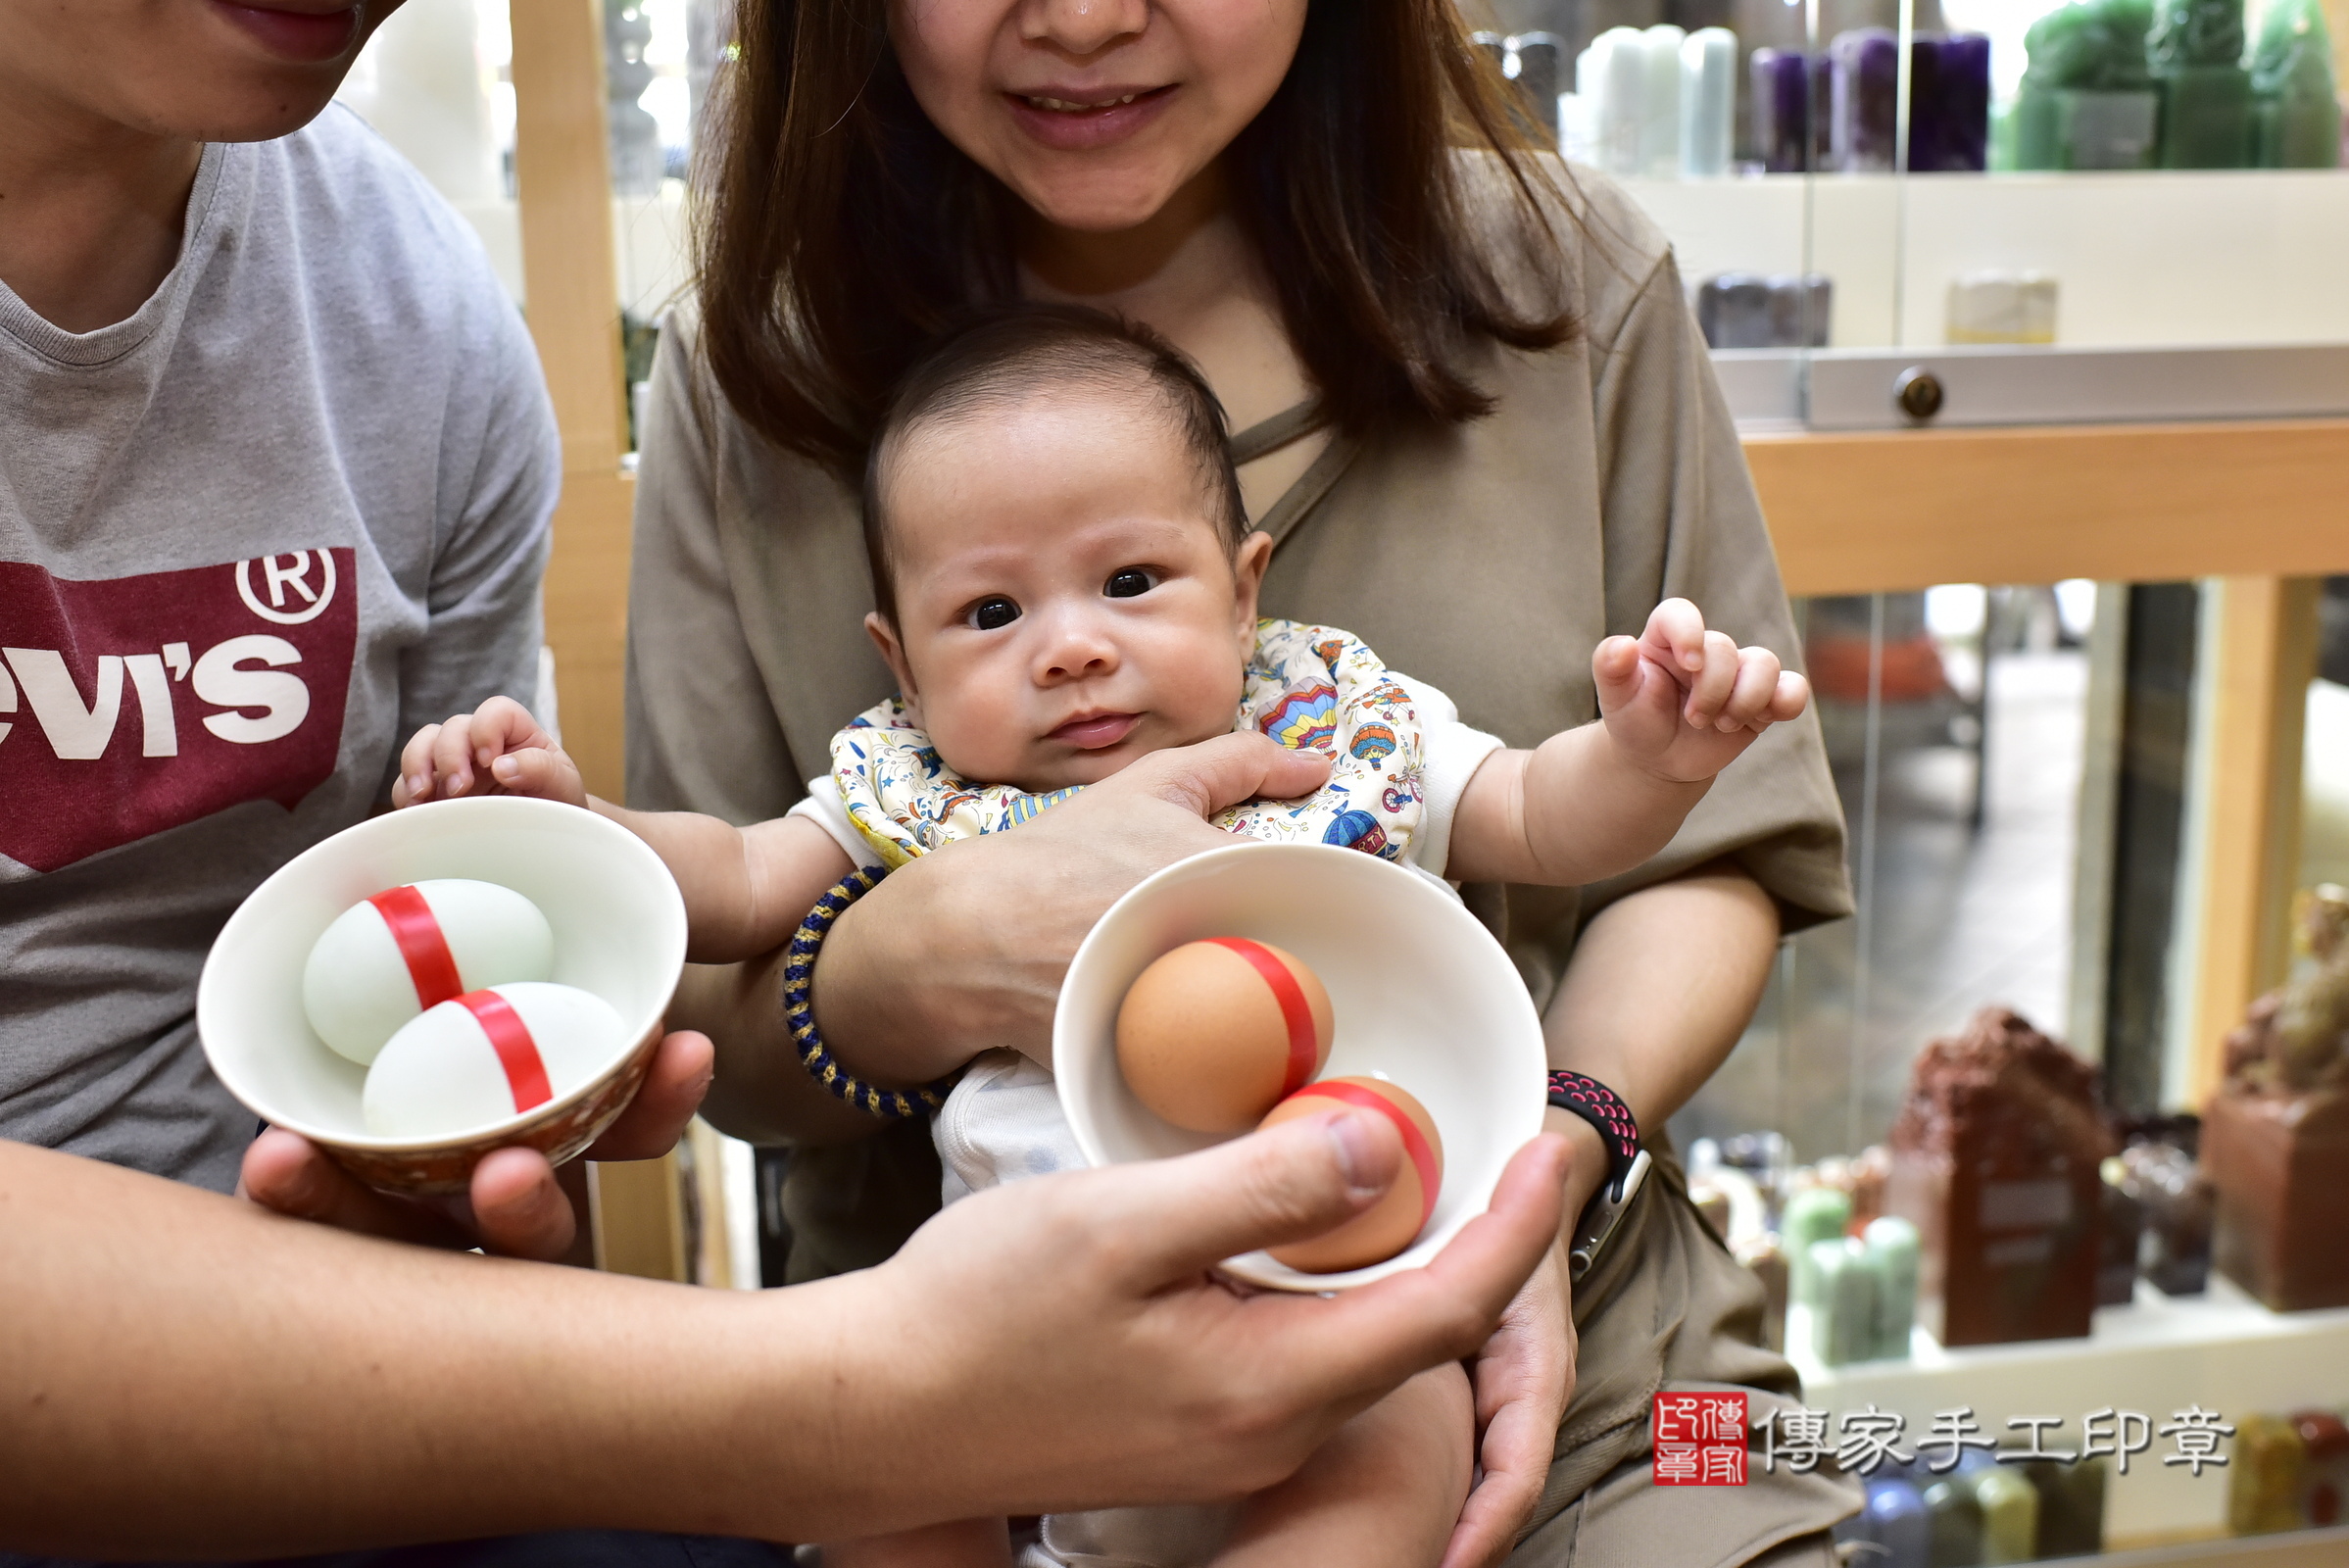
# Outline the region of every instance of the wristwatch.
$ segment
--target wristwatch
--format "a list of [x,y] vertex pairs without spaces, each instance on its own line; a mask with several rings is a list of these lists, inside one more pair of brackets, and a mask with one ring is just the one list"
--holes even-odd
[[1644,1150],[1639,1152],[1621,1183],[1604,1184],[1589,1202],[1578,1222],[1569,1255],[1569,1280],[1579,1282],[1592,1267],[1642,1186],[1650,1166],[1650,1157]]
[[1570,1280],[1580,1281],[1595,1262],[1642,1186],[1652,1161],[1640,1145],[1637,1121],[1621,1098],[1605,1085],[1584,1074],[1560,1069],[1548,1074],[1547,1103],[1587,1121],[1597,1133],[1609,1155],[1608,1179],[1593,1196],[1577,1221],[1569,1256]]

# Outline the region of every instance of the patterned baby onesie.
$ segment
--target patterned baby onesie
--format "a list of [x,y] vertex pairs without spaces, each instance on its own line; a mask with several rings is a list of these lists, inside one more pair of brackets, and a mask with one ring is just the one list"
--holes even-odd
[[[1455,810],[1473,773],[1502,742],[1464,724],[1444,693],[1386,668],[1363,642],[1340,630],[1278,619],[1260,620],[1234,728],[1258,730],[1291,749],[1319,751],[1331,759],[1332,774],[1321,790],[1299,801],[1251,801],[1214,815],[1214,826],[1267,841],[1331,843],[1377,855],[1442,882]],[[1041,794],[962,779],[951,770],[894,698],[862,713],[833,739],[834,770],[790,811],[822,825],[859,866],[887,869],[963,838],[1015,828],[1079,793],[1075,787]],[[986,1052],[971,1062],[933,1123],[947,1203],[1003,1182],[1086,1166],[1060,1112],[1051,1071],[1014,1051]],[[1211,1559],[1237,1514],[1233,1504],[1102,1510],[1046,1516],[1040,1542],[1023,1552],[1020,1568],[1189,1568]]]
[[[1258,730],[1292,750],[1315,750],[1331,758],[1332,776],[1314,795],[1300,802],[1249,802],[1216,814],[1213,825],[1259,840],[1331,842],[1441,871],[1449,829],[1449,811],[1468,776],[1498,742],[1459,723],[1448,698],[1388,670],[1366,645],[1345,632],[1284,620],[1260,620],[1235,728]],[[1078,793],[1075,787],[1039,794],[964,780],[948,769],[923,730],[908,721],[904,702],[894,697],[859,715],[833,739],[833,776],[810,787],[811,796],[833,796],[853,829],[854,858],[893,868],[954,840],[1015,827]],[[1431,825],[1428,801],[1429,767],[1448,775]],[[831,826],[830,799],[798,809]],[[1432,824],[1435,844],[1423,846]]]

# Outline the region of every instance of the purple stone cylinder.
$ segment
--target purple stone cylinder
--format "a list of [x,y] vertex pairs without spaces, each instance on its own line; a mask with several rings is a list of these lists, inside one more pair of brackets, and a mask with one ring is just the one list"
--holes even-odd
[[1913,38],[1910,122],[1907,166],[1911,172],[1983,172],[1986,168],[1990,77],[1988,37],[1974,32],[1941,36],[1927,34]]
[[1755,49],[1749,65],[1754,142],[1769,172],[1798,172],[1824,166],[1829,128],[1823,85],[1824,60],[1799,52],[1766,48]]
[[1848,30],[1833,38],[1828,51],[1831,79],[1831,168],[1840,172],[1888,172],[1893,168],[1896,138],[1896,108],[1898,81],[1898,40],[1889,28],[1867,27]]

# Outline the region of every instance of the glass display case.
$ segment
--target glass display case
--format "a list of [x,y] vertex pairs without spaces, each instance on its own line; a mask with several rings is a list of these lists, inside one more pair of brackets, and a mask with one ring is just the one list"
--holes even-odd
[[[2319,580],[2349,565],[2335,491],[2349,449],[2349,297],[2337,285],[2349,216],[2334,49],[2342,19],[2306,4],[1835,0],[1494,0],[1465,7],[1523,87],[1523,39],[1574,60],[1547,123],[1573,161],[1612,174],[1668,233],[1747,446],[1796,610],[1849,836],[1858,913],[1789,939],[1753,1026],[1670,1131],[1724,1240],[1772,1292],[1770,1330],[1804,1374],[1805,1414],[1759,1437],[1758,1462],[1839,1462],[1866,1475],[1868,1510],[1844,1528],[1855,1552],[1894,1564],[2003,1562],[2124,1551],[2168,1561],[2240,1561],[2250,1536],[2306,1542],[2311,1563],[2349,1554],[2341,1493],[2349,1450],[2349,1290],[2337,1204],[2349,1190],[2342,1063],[2349,903],[2349,595]],[[1734,96],[1729,167],[1688,141]]]
[[[1569,156],[1619,180],[1669,235],[1743,436],[1799,623],[1849,834],[1858,913],[1788,939],[1753,1026],[1669,1131],[1705,1210],[1775,1296],[1771,1332],[1803,1371],[1806,1416],[1755,1435],[1754,1463],[1838,1462],[1867,1474],[1871,1503],[1847,1533],[1896,1568],[2147,1549],[2217,1562],[2250,1533],[2347,1553],[2341,1489],[2349,1484],[2349,1292],[2334,1195],[2349,1192],[2349,1130],[2333,1131],[2349,975],[2337,886],[2349,884],[2349,587],[2340,475],[2349,472],[2349,197],[2337,83],[2349,14],[2287,0],[1462,0],[1480,44]],[[530,318],[563,424],[566,481],[547,602],[566,737],[599,789],[617,793],[630,446],[627,386],[643,377],[649,326],[682,283],[693,117],[726,47],[718,0],[408,0],[346,90],[471,220]],[[698,1134],[688,1165],[597,1180],[606,1258],[642,1272],[747,1281],[759,1244],[749,1152]]]
[[[2325,283],[2349,205],[2330,173],[2339,161],[2338,21],[2309,0],[1471,0],[1495,36],[1554,39],[1564,99],[1542,118],[1556,126],[1569,155],[1627,181],[1677,241],[1692,286],[1716,275],[1826,276],[1834,287],[1826,344],[1840,348],[2002,342],[2245,344],[2341,337],[2343,305]],[[1726,162],[1678,132],[1726,122],[1732,148]],[[2161,182],[2125,177],[2154,169],[2193,173]]]

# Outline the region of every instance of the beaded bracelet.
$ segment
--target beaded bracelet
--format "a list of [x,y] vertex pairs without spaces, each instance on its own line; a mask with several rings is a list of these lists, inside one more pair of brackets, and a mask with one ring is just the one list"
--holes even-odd
[[1609,1187],[1620,1200],[1626,1176],[1639,1152],[1640,1138],[1635,1117],[1620,1097],[1598,1080],[1569,1070],[1555,1069],[1548,1074],[1546,1102],[1588,1121],[1598,1134],[1609,1155]]
[[824,939],[842,911],[878,883],[879,875],[860,867],[823,895],[795,933],[785,958],[783,990],[784,1018],[804,1067],[818,1083],[840,1100],[884,1120],[897,1120],[941,1108],[955,1075],[950,1074],[909,1094],[868,1085],[846,1071],[824,1045],[813,1018],[809,993],[814,966]]

